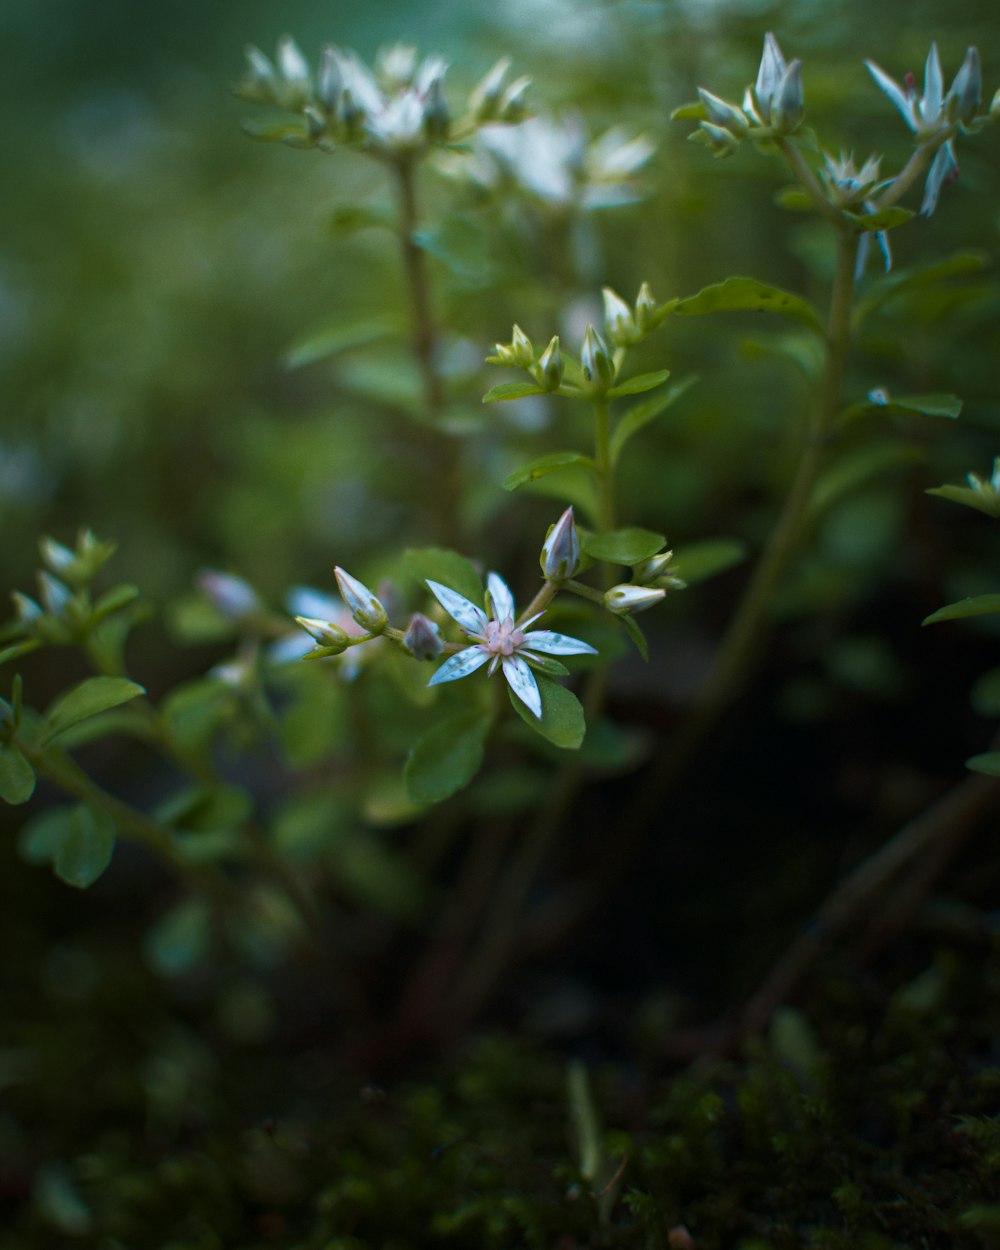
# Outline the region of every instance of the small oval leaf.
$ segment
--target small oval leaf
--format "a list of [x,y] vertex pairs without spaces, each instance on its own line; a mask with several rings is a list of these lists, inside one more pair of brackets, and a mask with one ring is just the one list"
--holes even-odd
[[594,559],[629,566],[637,564],[660,552],[666,544],[665,536],[639,527],[630,527],[601,534],[590,534],[582,543],[583,550]]
[[585,468],[592,471],[595,467],[593,460],[577,452],[555,452],[541,457],[528,463],[506,477],[502,484],[505,490],[512,491],[533,480],[569,467]]
[[470,782],[481,766],[485,742],[490,726],[490,718],[479,710],[461,712],[438,722],[419,739],[411,751],[404,770],[407,796],[414,803],[436,803],[448,798]]
[[508,687],[511,704],[522,720],[538,733],[556,746],[565,749],[577,749],[582,744],[586,731],[586,724],[582,704],[571,691],[541,674],[536,674],[536,680],[542,704],[542,716],[538,719]]
[[924,619],[922,625],[997,613],[1000,613],[1000,594],[993,593],[969,597],[941,608]]
[[779,314],[799,321],[819,333],[823,333],[822,320],[814,307],[798,296],[748,277],[732,277],[721,283],[710,285],[693,296],[680,300],[673,309],[675,315],[696,316],[722,312],[755,311]]
[[64,730],[84,719],[125,703],[145,693],[145,688],[125,678],[101,676],[86,680],[58,699],[48,713],[46,731],[43,738],[43,744],[51,740]]
[[35,785],[35,775],[31,766],[18,747],[12,743],[0,743],[0,798],[12,805],[18,805],[28,801],[33,793]]
[[513,382],[496,385],[483,396],[482,403],[488,403],[500,402],[518,399],[523,397],[545,393],[545,389],[534,383],[524,382]]

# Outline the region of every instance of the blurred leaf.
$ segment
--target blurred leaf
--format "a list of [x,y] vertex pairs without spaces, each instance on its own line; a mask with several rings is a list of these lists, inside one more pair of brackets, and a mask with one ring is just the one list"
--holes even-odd
[[278,814],[273,825],[273,838],[275,847],[283,857],[299,860],[324,856],[342,840],[349,826],[349,816],[343,799],[326,792],[316,794],[306,794],[293,799]]
[[236,630],[234,621],[226,617],[202,593],[191,593],[174,600],[169,606],[167,618],[171,633],[179,641],[191,644],[209,644],[225,641],[235,636]]
[[991,776],[1000,777],[1000,752],[991,752],[977,755],[966,760],[966,767],[972,771]]
[[66,728],[94,715],[120,705],[146,693],[145,688],[125,678],[100,676],[87,679],[56,701],[47,714],[47,726],[42,739],[43,744],[53,739]]
[[950,278],[980,272],[986,267],[989,257],[983,252],[963,251],[943,260],[932,262],[926,265],[898,271],[876,280],[866,295],[856,303],[853,315],[853,324],[858,327],[865,319],[899,294],[923,286],[943,281]]
[[169,733],[178,746],[183,749],[198,752],[206,748],[222,719],[230,713],[233,695],[231,689],[210,678],[204,678],[177,686],[165,699],[160,710]]
[[689,375],[670,387],[663,393],[630,408],[620,419],[616,425],[610,440],[610,451],[612,466],[616,463],[624,447],[631,438],[654,419],[673,405],[698,379],[696,375]]
[[638,564],[661,551],[666,544],[666,536],[638,527],[629,527],[602,534],[591,534],[585,537],[581,544],[583,550],[594,559],[626,566]]
[[34,1184],[34,1202],[42,1219],[48,1227],[65,1236],[76,1237],[87,1237],[93,1230],[93,1216],[77,1190],[72,1173],[63,1163],[49,1162],[40,1165]]
[[478,606],[483,606],[483,583],[478,571],[468,558],[450,550],[439,548],[410,548],[404,554],[404,565],[407,571],[423,589],[427,579],[438,582],[458,592]]
[[481,766],[486,738],[491,724],[491,718],[478,709],[457,714],[440,721],[420,737],[411,751],[404,769],[407,795],[415,803],[436,803],[448,798],[470,782]]
[[34,792],[35,784],[35,775],[31,766],[15,743],[5,742],[0,744],[0,798],[12,805],[18,805],[28,801]]
[[791,293],[747,277],[732,277],[721,283],[708,286],[695,295],[680,300],[673,310],[676,315],[697,316],[720,312],[757,311],[773,313],[793,318],[822,334],[822,322],[816,310],[802,298]]
[[60,748],[69,751],[112,734],[123,734],[140,741],[150,742],[156,740],[157,730],[154,719],[139,714],[133,709],[119,711],[115,710],[98,714],[60,732]]
[[649,659],[649,652],[648,643],[641,628],[632,617],[625,616],[618,618],[644,661],[648,663]]
[[510,700],[520,718],[535,731],[558,747],[566,749],[577,749],[582,744],[586,731],[583,707],[572,691],[539,674],[536,678],[542,702],[542,718],[538,718],[508,689]]
[[529,482],[568,467],[594,469],[594,461],[588,457],[576,452],[555,452],[535,459],[507,476],[502,484],[504,490],[512,491]]
[[803,1087],[814,1087],[820,1079],[826,1066],[826,1059],[818,1044],[813,1030],[804,1014],[796,1008],[780,1005],[773,1011],[769,1033],[769,1041],[775,1055],[779,1061],[790,1069]]
[[502,383],[494,386],[483,396],[482,403],[502,402],[545,393],[545,389],[534,382],[516,382]]
[[671,562],[671,569],[690,586],[695,585],[721,573],[744,561],[747,555],[747,546],[741,540],[721,538],[687,544]]
[[967,487],[944,485],[936,488],[929,488],[926,493],[935,496],[972,508],[994,518],[1000,517],[1000,502],[995,495]]
[[923,625],[996,613],[1000,613],[1000,594],[984,594],[977,596],[969,597],[941,608],[923,619]]
[[643,393],[661,386],[671,374],[668,369],[639,375],[611,388],[606,395],[610,399]]
[[44,644],[36,639],[28,639],[13,644],[0,650],[0,664],[22,657],[40,648]]
[[99,878],[110,862],[115,844],[115,827],[106,813],[82,804],[75,806],[64,806],[51,809],[30,820],[21,830],[18,839],[19,854],[28,862],[36,864],[51,863],[57,876],[67,883],[78,888],[86,888]]
[[869,444],[846,452],[823,472],[814,488],[810,504],[813,514],[817,515],[828,509],[844,496],[886,471],[920,461],[924,455],[921,449],[911,444],[885,441]]
[[341,352],[380,341],[399,333],[399,326],[396,319],[385,316],[367,320],[346,322],[341,319],[329,321],[307,333],[293,342],[284,354],[284,365],[290,369],[296,369],[331,357]]
[[110,590],[98,599],[93,608],[90,622],[95,623],[137,599],[140,594],[139,587],[132,585],[121,585]]
[[452,213],[445,216],[431,229],[417,232],[412,236],[414,243],[436,259],[442,261],[455,276],[466,281],[482,282],[490,267],[490,238],[476,219],[464,213]]
[[742,338],[739,345],[742,356],[747,360],[778,359],[790,363],[811,383],[822,375],[825,359],[824,346],[812,335],[799,332],[790,332],[782,334],[772,334],[763,339]]
[[913,413],[955,419],[960,415],[962,408],[962,400],[954,394],[937,393],[919,396],[892,397],[881,403],[869,400],[852,405],[841,414],[839,419],[845,422],[860,416],[905,416]]
[[970,701],[973,708],[979,715],[989,718],[1000,716],[1000,667],[995,667],[980,676],[975,682],[970,693]]
[[395,213],[389,202],[364,204],[341,204],[329,216],[329,227],[332,234],[337,237],[345,236],[367,228],[379,228],[396,229]]
[[844,215],[859,231],[868,232],[874,232],[893,229],[913,219],[917,215],[914,211],[898,206],[894,206],[869,214],[858,214],[845,211]]
[[295,146],[307,147],[312,145],[309,139],[308,129],[304,120],[297,119],[284,121],[248,119],[242,122],[242,130],[251,137],[262,142],[280,142]]
[[143,943],[143,949],[146,959],[157,972],[166,975],[175,975],[189,970],[200,962],[208,952],[211,936],[210,914],[206,901],[201,898],[190,898],[184,900],[165,913],[147,930]]
[[195,785],[185,788],[157,808],[156,820],[193,832],[207,832],[236,828],[245,822],[253,810],[253,800],[247,792],[238,787],[220,783]]
[[773,197],[776,205],[789,211],[801,212],[814,210],[815,206],[810,196],[800,185],[796,184],[779,189]]

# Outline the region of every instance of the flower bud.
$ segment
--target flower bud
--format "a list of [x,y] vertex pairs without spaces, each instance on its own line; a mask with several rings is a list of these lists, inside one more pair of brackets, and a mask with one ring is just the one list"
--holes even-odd
[[320,104],[331,115],[336,113],[339,97],[344,85],[338,50],[334,45],[325,45],[322,52],[317,78],[317,97]]
[[443,651],[443,644],[440,638],[438,625],[423,614],[415,613],[411,618],[403,639],[403,645],[417,660],[429,660],[437,657]]
[[37,575],[40,591],[40,596],[46,611],[53,616],[61,615],[67,607],[72,596],[71,590],[63,583],[46,571],[40,571]]
[[649,609],[666,597],[665,589],[633,584],[619,584],[606,591],[604,597],[604,606],[615,615],[631,615]]
[[335,649],[338,653],[346,650],[350,641],[349,636],[344,629],[334,623],[315,618],[296,616],[295,620],[321,647]]
[[275,69],[268,57],[253,45],[248,45],[245,50],[248,63],[248,73],[235,89],[242,98],[258,103],[272,104],[276,101],[278,85]]
[[516,323],[513,327],[511,348],[514,363],[520,368],[528,368],[534,363],[534,350],[531,340]]
[[549,530],[541,553],[540,562],[543,573],[547,580],[560,581],[571,578],[576,571],[580,561],[580,545],[574,517],[573,508],[569,506]]
[[524,118],[526,111],[524,98],[531,81],[529,77],[521,77],[510,84],[502,96],[498,111],[498,120],[508,123],[516,123]]
[[770,122],[775,133],[781,135],[792,134],[799,128],[804,117],[804,97],[801,70],[801,61],[796,59],[787,66],[772,100]]
[[708,121],[731,132],[735,137],[743,138],[749,130],[749,122],[744,112],[739,108],[699,87],[698,94],[705,108]]
[[658,305],[653,296],[648,282],[643,282],[638,293],[635,306],[635,322],[640,334],[646,334],[655,328],[658,322]]
[[42,557],[45,562],[54,573],[64,576],[71,571],[77,559],[76,554],[71,550],[50,537],[44,536],[39,541],[39,546]]
[[644,584],[651,583],[656,578],[664,576],[668,571],[670,562],[674,554],[672,550],[667,550],[651,557],[637,565],[633,566],[633,576],[636,582]]
[[981,100],[981,70],[979,54],[977,47],[970,47],[949,91],[949,98],[954,101],[954,117],[963,124],[970,123],[978,111]]
[[354,620],[368,632],[374,634],[381,634],[388,626],[388,619],[385,609],[369,588],[337,566],[334,571],[340,593]]
[[585,380],[594,391],[604,391],[613,384],[615,373],[614,363],[607,344],[593,326],[588,324],[586,328],[581,355],[581,366]]
[[558,336],[554,336],[539,359],[535,372],[539,385],[550,391],[556,391],[562,382],[564,371],[564,365],[561,357]]
[[626,347],[637,341],[635,322],[630,308],[611,288],[603,288],[603,295],[605,318],[605,330],[610,341],[615,347]]
[[245,617],[256,611],[260,606],[256,593],[247,581],[237,576],[210,569],[200,571],[197,580],[198,586],[210,601],[213,607],[226,619],[235,621]]
[[510,66],[510,58],[502,58],[488,72],[473,91],[469,100],[469,110],[474,120],[481,123],[492,120],[498,113],[503,81]]
[[11,596],[21,623],[28,626],[41,618],[44,614],[43,610],[39,604],[29,597],[18,591],[14,591]]
[[431,81],[427,89],[423,107],[423,119],[425,134],[432,139],[442,139],[446,137],[449,129],[449,115],[443,92],[442,77],[436,76]]
[[727,129],[716,125],[708,121],[702,121],[698,129],[688,138],[697,139],[707,145],[714,155],[721,157],[728,156],[735,152],[739,146],[739,139]]
[[292,37],[284,36],[278,43],[278,68],[284,83],[281,102],[288,109],[299,109],[309,102],[312,94],[312,88],[308,63]]
[[786,63],[773,33],[769,32],[765,35],[763,52],[753,93],[761,119],[764,124],[772,124],[771,109],[786,71]]

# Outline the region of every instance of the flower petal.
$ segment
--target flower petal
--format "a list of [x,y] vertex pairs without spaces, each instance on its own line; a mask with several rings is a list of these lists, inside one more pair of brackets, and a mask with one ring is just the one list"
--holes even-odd
[[483,611],[459,593],[431,579],[427,579],[426,584],[442,606],[465,631],[474,635],[482,635],[487,623],[487,617]]
[[525,637],[524,648],[530,650],[552,655],[599,654],[594,647],[582,641],[554,631],[545,630],[529,631]]
[[504,580],[496,572],[490,572],[487,581],[487,587],[493,618],[498,621],[509,619],[513,620],[515,615],[515,603],[512,593]]
[[541,697],[536,680],[525,660],[515,655],[506,657],[502,660],[504,675],[512,691],[528,708],[537,718],[541,719],[542,713]]
[[943,96],[943,76],[936,42],[932,42],[925,66],[924,85],[924,96],[922,104],[922,111],[924,122],[933,122],[937,120],[941,111]]
[[465,649],[450,657],[434,674],[427,683],[430,686],[461,679],[469,675],[487,663],[490,658],[490,653],[478,646],[473,646]]
[[948,140],[938,150],[927,175],[920,213],[926,217],[932,215],[937,205],[940,190],[945,181],[957,174],[958,166],[952,141]]
[[912,131],[916,129],[916,121],[913,103],[896,82],[875,63],[866,59],[865,64],[878,85],[895,105]]

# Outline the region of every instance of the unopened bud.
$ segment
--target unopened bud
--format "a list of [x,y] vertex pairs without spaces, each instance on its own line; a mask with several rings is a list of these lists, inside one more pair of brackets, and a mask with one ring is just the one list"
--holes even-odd
[[705,108],[707,120],[741,138],[745,136],[749,129],[749,122],[743,110],[699,87],[698,94]]
[[524,118],[526,111],[525,96],[531,81],[529,77],[521,77],[510,84],[502,96],[498,111],[498,120],[508,123],[516,123]]
[[568,507],[548,532],[541,554],[540,562],[543,573],[547,580],[562,581],[574,576],[580,560],[580,545],[574,517],[573,508]]
[[638,293],[635,306],[635,322],[640,333],[646,334],[656,327],[657,322],[658,306],[653,296],[648,282],[643,282]]
[[651,582],[655,579],[663,576],[668,571],[670,562],[674,554],[672,550],[668,550],[655,555],[633,567],[633,576],[636,582],[644,584]]
[[388,626],[388,618],[385,609],[369,588],[337,566],[334,571],[340,593],[354,620],[371,634],[381,634]]
[[64,576],[71,570],[77,559],[76,553],[50,537],[44,535],[39,542],[39,546],[42,557],[53,572]]
[[534,350],[531,340],[516,323],[513,327],[511,348],[513,364],[522,368],[528,368],[534,363]]
[[343,81],[338,50],[334,45],[325,45],[322,52],[317,78],[317,98],[329,115],[336,112],[340,94],[343,88]]
[[981,100],[981,69],[978,49],[973,46],[968,49],[964,60],[953,82],[948,96],[954,101],[954,115],[958,121],[967,124],[973,120],[979,108]]
[[624,347],[633,344],[636,340],[636,327],[631,308],[611,288],[603,288],[603,296],[605,319],[605,329],[608,337],[614,346]]
[[197,580],[198,586],[221,615],[230,620],[238,620],[256,611],[260,605],[256,593],[247,581],[237,576],[209,569],[200,571]]
[[12,597],[18,616],[22,624],[29,625],[41,618],[44,614],[42,607],[35,601],[28,596],[19,591],[13,591]]
[[40,596],[46,610],[51,615],[58,616],[64,612],[72,596],[71,590],[63,583],[46,571],[40,571],[37,576],[40,590]]
[[236,88],[238,94],[245,99],[259,103],[270,104],[275,102],[277,94],[277,79],[275,69],[268,57],[255,46],[249,44],[245,50],[248,63],[248,73]]
[[727,129],[708,121],[702,121],[697,131],[693,132],[689,138],[696,139],[706,144],[714,155],[721,157],[729,156],[739,148],[739,139]]
[[334,623],[315,618],[296,616],[295,620],[321,647],[335,649],[338,653],[346,650],[350,642],[349,636],[344,629]]
[[563,380],[564,366],[561,356],[558,336],[554,336],[539,359],[535,372],[539,385],[550,391],[556,391]]
[[429,660],[437,657],[443,651],[443,644],[440,638],[438,625],[423,614],[415,613],[411,618],[403,639],[403,645],[417,660]]
[[581,366],[585,381],[596,391],[604,391],[613,384],[615,373],[614,363],[607,344],[593,326],[588,324],[586,328],[581,354]]
[[777,90],[772,100],[770,122],[775,133],[782,135],[794,133],[800,126],[804,117],[804,98],[800,60],[796,59],[788,65],[781,79]]
[[510,66],[510,58],[503,58],[495,64],[479,83],[470,96],[469,109],[476,122],[485,122],[493,119],[498,111],[503,81]]
[[606,591],[604,597],[605,608],[617,615],[631,615],[651,608],[664,599],[666,595],[665,589],[633,584],[619,584]]
[[306,60],[294,39],[290,36],[283,36],[279,42],[278,47],[278,65],[282,76],[288,83],[296,83],[309,80],[309,68]]
[[440,76],[432,79],[427,89],[423,109],[424,130],[428,137],[432,139],[444,139],[447,135],[450,121],[446,102],[444,97],[442,80]]

